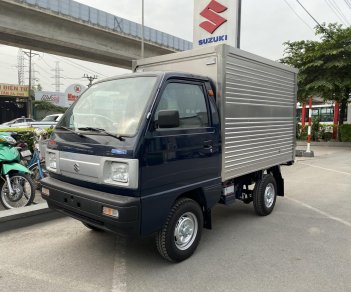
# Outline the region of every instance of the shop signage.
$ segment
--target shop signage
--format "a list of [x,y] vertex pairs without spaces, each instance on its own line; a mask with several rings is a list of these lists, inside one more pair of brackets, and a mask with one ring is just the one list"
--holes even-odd
[[21,97],[28,97],[28,88],[30,87],[23,85],[5,84],[1,84],[0,82],[0,96],[4,96]]

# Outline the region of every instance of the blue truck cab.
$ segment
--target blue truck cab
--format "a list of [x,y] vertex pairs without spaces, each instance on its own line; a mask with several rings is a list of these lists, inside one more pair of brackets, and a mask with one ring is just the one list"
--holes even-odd
[[[237,105],[231,110],[231,99],[227,106],[223,101],[224,91],[217,81],[203,75],[174,71],[146,71],[106,79],[91,86],[66,112],[59,122],[48,143],[46,154],[46,167],[51,176],[42,180],[42,196],[47,202],[49,207],[81,221],[85,225],[94,230],[106,230],[130,237],[142,237],[154,235],[159,253],[169,261],[179,262],[192,255],[199,243],[203,227],[211,229],[211,210],[216,203],[230,204],[238,199],[247,203],[253,202],[256,213],[263,216],[270,214],[274,208],[276,196],[284,195],[284,183],[280,171],[280,164],[292,164],[293,139],[282,145],[274,143],[262,125],[251,117],[249,112]],[[248,115],[248,121],[234,123],[230,114],[235,115]],[[287,133],[295,131],[292,123]],[[285,109],[290,113],[290,107]]]
[[[133,236],[147,236],[160,230],[164,225],[175,203],[193,208],[192,203],[197,201],[196,212],[207,213],[220,198],[222,186],[220,176],[220,128],[218,114],[213,96],[209,79],[188,74],[166,73],[139,73],[106,80],[91,87],[67,112],[58,124],[48,144],[46,158],[50,177],[41,182],[44,187],[43,198],[47,200],[49,206],[83,222],[88,226]],[[192,220],[189,224],[183,223],[183,228],[194,228]],[[203,224],[199,218],[197,223],[198,235]]]

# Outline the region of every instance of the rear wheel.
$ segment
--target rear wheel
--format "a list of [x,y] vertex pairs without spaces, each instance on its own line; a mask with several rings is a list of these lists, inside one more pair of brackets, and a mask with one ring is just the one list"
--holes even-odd
[[203,224],[203,214],[201,208],[198,203],[188,198],[184,198],[179,200],[178,200],[172,208],[170,213],[162,229],[156,236],[156,246],[161,256],[170,261],[175,262],[183,261],[192,255],[198,246],[201,236]]
[[30,205],[33,201],[35,196],[35,192],[34,183],[30,176],[26,174],[20,173],[15,173],[10,175],[10,181],[13,192],[11,194],[6,180],[1,189],[0,200],[3,205],[6,209],[10,209],[22,207]]
[[275,179],[271,174],[265,174],[260,180],[256,182],[253,194],[253,203],[255,211],[259,216],[264,216],[269,215],[273,211],[276,201],[277,187]]

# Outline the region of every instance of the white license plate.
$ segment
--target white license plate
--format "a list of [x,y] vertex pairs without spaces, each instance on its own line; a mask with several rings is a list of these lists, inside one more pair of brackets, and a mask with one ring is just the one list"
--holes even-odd
[[44,187],[42,187],[42,194],[48,196],[50,195],[49,189],[48,189]]
[[24,157],[31,156],[31,154],[32,154],[30,150],[24,150],[26,151],[21,151],[21,156]]

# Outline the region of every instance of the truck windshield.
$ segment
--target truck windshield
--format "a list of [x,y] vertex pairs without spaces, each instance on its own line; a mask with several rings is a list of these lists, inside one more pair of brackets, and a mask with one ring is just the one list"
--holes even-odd
[[[157,78],[153,76],[145,77],[133,77],[107,81],[94,85],[86,91],[72,107],[68,110],[66,115],[59,123],[56,128],[68,128],[74,131],[89,131],[89,129],[95,129],[104,130],[112,134],[120,136],[134,136],[137,131],[148,100],[155,85]],[[97,133],[103,133],[103,131],[98,131]]]

